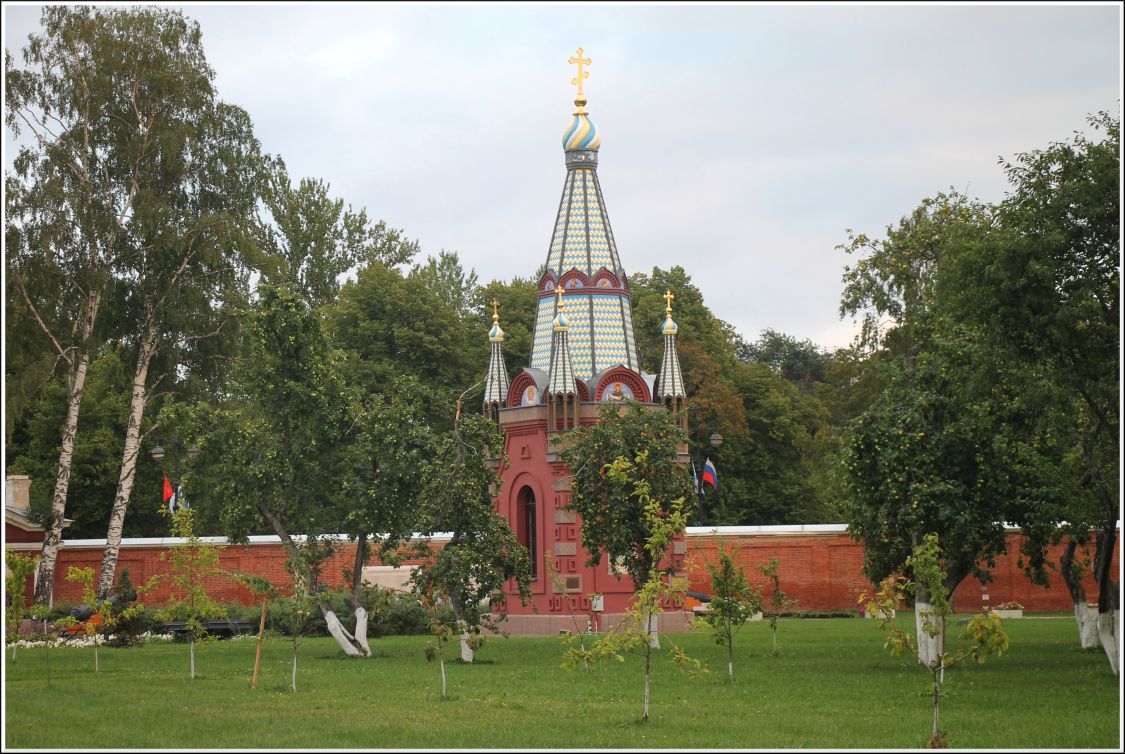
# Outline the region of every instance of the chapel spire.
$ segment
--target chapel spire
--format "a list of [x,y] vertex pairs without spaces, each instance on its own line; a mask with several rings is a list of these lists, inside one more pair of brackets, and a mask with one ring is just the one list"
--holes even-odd
[[570,350],[575,377],[586,380],[619,364],[637,372],[640,368],[636,352],[627,278],[621,264],[596,170],[601,139],[597,129],[586,110],[587,98],[583,88],[591,61],[580,47],[568,61],[578,67],[578,73],[570,80],[577,88],[574,113],[562,139],[567,173],[546,262],[546,272],[539,281],[539,299],[532,349],[531,368],[548,371],[552,349],[555,287],[566,287]]
[[483,403],[484,415],[498,421],[499,409],[504,406],[509,387],[509,381],[503,354],[504,333],[499,324],[499,317],[498,313],[499,301],[494,298],[491,303],[493,310],[493,324],[489,332],[490,350],[490,360],[486,377]]
[[672,318],[672,302],[675,297],[669,290],[664,295],[666,302],[666,317],[662,326],[662,333],[664,337],[664,349],[661,367],[656,380],[654,391],[654,400],[661,403],[679,417],[681,428],[686,431],[686,391],[678,357],[676,342],[679,327]]

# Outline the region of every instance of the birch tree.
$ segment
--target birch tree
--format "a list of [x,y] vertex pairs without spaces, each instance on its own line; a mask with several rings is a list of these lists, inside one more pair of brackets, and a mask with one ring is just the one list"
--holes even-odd
[[[150,9],[139,11],[115,11],[110,14],[125,46],[121,53],[138,64],[123,104],[136,129],[139,151],[143,156],[130,179],[139,187],[128,226],[128,241],[114,268],[124,296],[125,319],[133,325],[124,338],[135,349],[135,363],[119,478],[107,530],[97,593],[105,596],[112,587],[124,520],[133,488],[145,411],[157,385],[187,362],[201,339],[218,336],[230,326],[228,308],[246,297],[248,274],[241,255],[250,242],[260,159],[249,118],[243,110],[219,101],[212,84],[215,75],[205,60],[199,26],[173,11]],[[162,351],[164,370],[153,372]]]
[[48,6],[42,10],[45,33],[30,36],[21,56],[25,68],[18,68],[10,51],[5,51],[6,104],[5,122],[17,138],[26,135],[30,143],[20,147],[13,162],[13,173],[6,176],[6,268],[11,294],[42,334],[44,348],[52,352],[66,373],[67,407],[34,599],[40,606],[51,602],[57,556],[63,525],[74,447],[89,362],[104,334],[99,316],[111,291],[112,268],[123,251],[139,185],[130,179],[143,159],[132,118],[122,117],[121,92],[127,89],[127,69],[110,63],[121,53],[121,40],[105,16],[87,7]]

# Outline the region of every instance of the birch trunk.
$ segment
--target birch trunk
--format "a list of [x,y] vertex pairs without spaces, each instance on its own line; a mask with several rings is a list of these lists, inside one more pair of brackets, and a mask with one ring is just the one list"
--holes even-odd
[[[940,660],[943,650],[944,621],[942,617],[930,614],[923,617],[923,613],[932,613],[934,607],[929,603],[917,599],[914,610],[918,653],[920,662],[928,666],[936,667]],[[936,635],[932,636],[924,628],[926,621],[938,629]]]
[[140,443],[140,430],[147,398],[147,375],[153,358],[157,351],[155,333],[150,326],[140,346],[132,386],[130,408],[117,490],[110,516],[97,591],[97,595],[102,599],[107,597],[113,585],[122,536],[124,520],[134,484]]
[[[74,445],[77,432],[80,407],[84,392],[89,360],[89,352],[81,354],[69,385],[67,416],[63,428],[56,482],[52,498],[49,526],[43,542],[34,595],[35,604],[51,606],[53,602],[53,588],[56,562],[61,543],[67,493],[72,464]],[[91,307],[95,313],[98,305],[95,300]]]

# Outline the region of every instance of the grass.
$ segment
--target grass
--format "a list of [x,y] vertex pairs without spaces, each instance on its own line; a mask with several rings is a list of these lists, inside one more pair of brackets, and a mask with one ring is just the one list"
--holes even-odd
[[[784,620],[779,623],[780,657],[771,656],[768,623],[749,624],[735,640],[735,686],[727,682],[725,651],[701,631],[681,637],[690,655],[706,661],[712,673],[694,681],[682,676],[667,659],[667,645],[654,665],[652,721],[640,724],[642,668],[638,657],[588,673],[560,669],[561,648],[556,638],[492,638],[472,665],[447,661],[450,701],[441,702],[439,668],[424,659],[425,637],[393,637],[372,641],[374,658],[347,660],[330,639],[306,639],[300,650],[297,693],[289,691],[289,644],[283,639],[267,640],[258,690],[249,689],[256,642],[247,639],[197,645],[197,680],[188,678],[188,648],[185,644],[157,643],[134,649],[102,649],[101,672],[94,674],[91,649],[50,649],[51,688],[46,687],[43,649],[21,649],[5,666],[5,748],[563,748],[919,748],[929,738],[930,710],[924,671],[882,650],[883,637],[874,620],[831,620]],[[953,748],[1118,748],[1121,741],[1119,685],[1102,653],[1080,651],[1073,617],[1053,616],[1007,621],[1012,651],[986,664],[948,672],[941,719]],[[898,619],[909,627],[912,615],[904,612]]]

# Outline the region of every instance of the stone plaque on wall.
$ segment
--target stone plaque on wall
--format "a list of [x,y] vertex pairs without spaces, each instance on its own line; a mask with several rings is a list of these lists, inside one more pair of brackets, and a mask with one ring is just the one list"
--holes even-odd
[[572,510],[555,509],[555,524],[573,524],[577,522],[577,511]]

